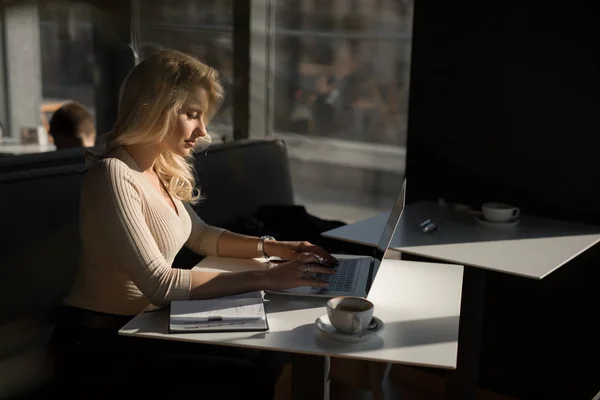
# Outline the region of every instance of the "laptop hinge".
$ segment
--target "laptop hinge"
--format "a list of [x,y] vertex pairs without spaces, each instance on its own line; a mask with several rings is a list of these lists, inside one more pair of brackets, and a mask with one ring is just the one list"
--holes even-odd
[[370,263],[370,265],[367,279],[366,284],[366,291],[367,295],[370,290],[374,273],[374,266],[376,258],[372,257]]

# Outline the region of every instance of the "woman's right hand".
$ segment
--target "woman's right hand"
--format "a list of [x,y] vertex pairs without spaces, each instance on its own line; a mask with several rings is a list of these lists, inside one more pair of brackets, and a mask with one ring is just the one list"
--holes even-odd
[[314,274],[320,273],[329,275],[336,274],[335,270],[322,265],[318,257],[312,254],[306,253],[296,259],[280,263],[265,271],[267,278],[267,290],[280,290],[289,289],[302,286],[327,287],[328,283],[315,277]]

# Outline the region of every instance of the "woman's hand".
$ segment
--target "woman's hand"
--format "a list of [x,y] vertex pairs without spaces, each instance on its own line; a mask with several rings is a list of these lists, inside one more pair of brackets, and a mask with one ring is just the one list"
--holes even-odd
[[291,261],[282,262],[272,267],[264,273],[267,277],[265,290],[280,290],[289,289],[301,286],[327,287],[327,283],[317,278],[313,275],[319,273],[331,275],[336,273],[333,269],[323,266],[320,262],[319,258],[312,254],[302,254],[301,256]]
[[333,265],[337,265],[339,261],[328,252],[322,248],[305,241],[293,242],[271,241],[265,241],[265,250],[266,254],[272,257],[278,257],[283,260],[292,260],[298,258],[303,253],[308,253],[316,256],[326,264]]

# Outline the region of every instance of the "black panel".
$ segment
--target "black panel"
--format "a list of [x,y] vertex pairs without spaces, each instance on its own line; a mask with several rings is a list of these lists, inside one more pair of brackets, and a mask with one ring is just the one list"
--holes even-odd
[[477,205],[484,201],[497,200],[515,203],[528,213],[600,223],[600,171],[597,154],[600,143],[598,111],[600,107],[600,54],[596,40],[600,33],[600,19],[595,8],[583,1],[519,2],[436,2],[416,2],[410,102],[407,171],[412,187],[408,194],[411,200],[441,197]]
[[[505,201],[520,206],[525,213],[600,224],[600,169],[598,153],[600,148],[600,53],[597,39],[600,35],[600,16],[596,4],[582,0],[499,2],[474,1],[454,2],[439,1],[415,2],[415,11],[407,153],[408,202],[441,197],[477,206],[486,201]],[[600,279],[600,248],[596,246],[541,281],[495,273],[490,274],[487,284],[481,386],[522,399],[590,399],[598,390],[600,345],[594,337],[597,308],[597,284]]]

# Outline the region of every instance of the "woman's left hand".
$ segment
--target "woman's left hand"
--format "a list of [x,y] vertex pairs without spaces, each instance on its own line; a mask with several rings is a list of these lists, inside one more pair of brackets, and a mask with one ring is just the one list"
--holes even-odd
[[322,259],[326,263],[333,265],[337,264],[338,260],[321,247],[314,245],[306,241],[294,242],[272,241],[265,241],[265,253],[271,257],[278,257],[284,260],[289,260],[296,259],[304,253],[308,253],[313,254]]

